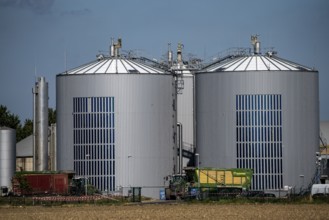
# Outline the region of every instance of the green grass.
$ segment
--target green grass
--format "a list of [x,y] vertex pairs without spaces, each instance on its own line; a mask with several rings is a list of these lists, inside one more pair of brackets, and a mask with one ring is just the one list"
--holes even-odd
[[[200,200],[194,199],[186,200],[182,201],[187,204],[264,204],[268,203],[273,204],[329,204],[329,197],[314,198],[311,200],[309,196],[295,196],[297,197],[285,198],[230,198],[220,198],[216,200],[211,199],[207,198]],[[90,205],[123,205],[131,203],[129,198],[104,198],[95,200],[83,201],[74,201],[70,202],[66,201],[33,201],[32,197],[0,197],[0,206],[31,206],[35,205],[50,206],[56,206],[71,205],[76,206],[89,204]],[[139,204],[138,202],[134,204]]]

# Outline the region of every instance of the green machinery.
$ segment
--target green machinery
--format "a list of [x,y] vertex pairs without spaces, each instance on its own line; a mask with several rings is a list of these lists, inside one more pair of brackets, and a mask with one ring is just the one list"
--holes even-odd
[[166,199],[177,199],[184,198],[195,195],[197,191],[198,192],[206,192],[213,193],[219,195],[224,195],[235,196],[242,193],[242,192],[250,189],[251,184],[251,180],[253,173],[253,169],[244,169],[234,168],[230,169],[210,168],[200,168],[188,167],[183,170],[185,170],[185,174],[181,175],[173,175],[169,183],[169,187],[166,188]]

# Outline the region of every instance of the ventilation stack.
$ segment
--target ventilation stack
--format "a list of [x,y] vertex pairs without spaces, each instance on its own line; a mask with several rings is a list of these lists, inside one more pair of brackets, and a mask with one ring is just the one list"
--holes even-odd
[[34,131],[33,138],[33,150],[34,155],[33,162],[33,170],[37,171],[41,171],[48,170],[48,84],[45,80],[45,77],[39,77],[36,82],[33,91],[34,109],[34,113],[33,127]]

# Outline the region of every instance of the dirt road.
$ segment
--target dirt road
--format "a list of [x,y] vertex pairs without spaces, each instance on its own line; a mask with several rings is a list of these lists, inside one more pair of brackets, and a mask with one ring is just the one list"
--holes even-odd
[[148,204],[146,205],[111,205],[95,206],[91,205],[71,206],[55,206],[51,207],[35,206],[29,206],[25,207],[21,206],[14,207],[10,206],[4,207],[0,207],[0,218],[5,220],[14,219],[34,220],[39,219],[58,219],[62,220],[67,219],[139,219],[223,219],[227,220],[234,219],[309,219],[329,219],[329,204],[224,204],[226,205],[218,204]]

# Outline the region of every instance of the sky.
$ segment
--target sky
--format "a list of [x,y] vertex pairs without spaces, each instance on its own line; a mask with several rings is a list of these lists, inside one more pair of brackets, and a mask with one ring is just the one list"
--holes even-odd
[[329,0],[323,0],[232,0],[228,1],[216,0],[122,0],[118,1],[106,0],[0,0],[0,104],[5,105],[12,114],[18,115],[22,123],[27,119],[32,119],[33,100],[32,89],[38,76],[44,76],[49,85],[49,107],[55,109],[56,105],[55,89],[56,85],[56,75],[70,69],[94,60],[99,53],[108,54],[111,38],[122,38],[123,45],[122,52],[133,51],[138,55],[159,60],[165,54],[170,42],[175,53],[177,43],[182,43],[184,47],[183,55],[192,54],[204,60],[210,60],[212,56],[233,47],[251,47],[250,40],[251,35],[258,34],[263,49],[272,47],[278,52],[278,56],[315,69],[319,71],[320,121],[329,121],[329,92],[328,88],[329,78]]

